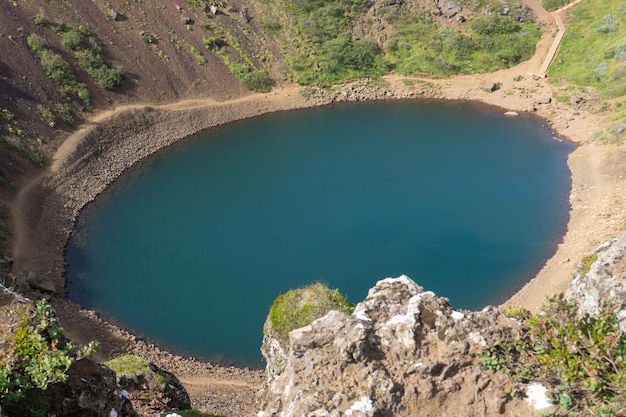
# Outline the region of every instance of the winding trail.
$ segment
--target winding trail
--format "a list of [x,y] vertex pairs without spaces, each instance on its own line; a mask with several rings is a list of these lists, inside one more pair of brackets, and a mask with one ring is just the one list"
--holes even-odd
[[554,19],[558,29],[553,42],[543,63],[538,72],[539,76],[546,77],[550,66],[551,65],[563,39],[566,30],[563,19],[563,13],[575,5],[581,2],[583,0],[575,0],[575,1],[566,5],[550,14]]

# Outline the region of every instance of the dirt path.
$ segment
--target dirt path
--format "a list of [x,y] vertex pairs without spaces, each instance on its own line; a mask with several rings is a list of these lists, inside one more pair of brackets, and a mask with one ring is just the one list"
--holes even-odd
[[543,63],[538,72],[538,74],[545,77],[557,53],[565,33],[566,29],[563,19],[563,14],[572,7],[583,0],[576,0],[553,12],[551,15],[554,19],[556,23],[558,31],[555,35],[554,40]]

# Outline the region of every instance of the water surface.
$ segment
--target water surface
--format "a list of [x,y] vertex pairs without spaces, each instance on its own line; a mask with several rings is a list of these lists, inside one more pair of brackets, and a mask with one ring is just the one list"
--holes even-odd
[[287,290],[320,280],[340,290],[355,302],[362,300],[378,279],[406,274],[427,289],[449,298],[457,308],[477,309],[503,300],[530,279],[554,252],[568,220],[570,178],[565,159],[574,146],[553,140],[551,131],[531,117],[506,118],[499,109],[476,104],[428,101],[410,102],[354,103],[269,115],[218,128],[174,146],[136,167],[82,212],[67,251],[70,298],[117,321],[128,328],[183,353],[257,366],[261,364],[262,326],[274,297]]

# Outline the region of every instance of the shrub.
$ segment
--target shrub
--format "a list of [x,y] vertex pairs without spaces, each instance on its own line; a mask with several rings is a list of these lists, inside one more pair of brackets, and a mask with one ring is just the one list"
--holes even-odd
[[68,85],[75,81],[74,75],[68,62],[60,55],[44,48],[40,56],[41,63],[48,77],[63,85]]
[[606,33],[612,33],[616,31],[620,21],[611,15],[605,15],[602,19],[603,21],[597,24],[597,28],[599,32]]
[[63,121],[69,125],[71,125],[74,123],[74,119],[71,108],[68,104],[62,103],[56,103],[54,106],[54,111]]
[[34,22],[35,24],[40,26],[44,26],[48,24],[48,20],[45,14],[41,12],[38,12],[34,18]]
[[483,351],[482,363],[492,370],[505,372],[511,376],[514,385],[540,379],[551,385],[558,415],[570,415],[575,412],[584,415],[618,415],[626,406],[626,337],[619,327],[619,320],[611,303],[605,303],[597,316],[577,316],[577,305],[568,301],[561,295],[549,299],[542,312],[525,319],[521,334],[511,334]]
[[320,283],[317,283],[303,288],[289,291],[277,297],[270,310],[269,319],[264,329],[264,333],[273,332],[278,339],[284,346],[288,346],[288,335],[290,331],[309,325],[316,319],[321,317],[331,310],[336,310],[351,314],[354,310],[354,305],[347,300],[338,290],[332,290]]
[[268,33],[273,34],[277,33],[282,29],[282,25],[278,22],[273,20],[269,21],[263,21],[262,25],[264,30]]
[[37,104],[37,109],[42,118],[49,122],[50,124],[54,124],[56,121],[56,117],[48,107],[41,104]]
[[32,34],[28,36],[27,41],[27,45],[31,51],[32,51],[38,54],[42,51],[44,45],[44,41],[42,37],[36,34]]
[[585,255],[581,261],[580,268],[580,272],[583,274],[587,274],[590,270],[590,269],[593,264],[598,258],[598,254],[596,253],[590,253],[592,254]]
[[223,39],[220,37],[209,37],[203,39],[203,43],[206,49],[213,50],[218,50],[226,46],[227,46],[227,42]]
[[542,2],[542,6],[548,11],[554,11],[570,3],[570,0],[543,0]]
[[206,59],[198,49],[192,46],[190,48],[191,53],[193,54],[197,61],[200,66],[202,66],[206,65],[207,61]]
[[21,317],[17,327],[3,337],[1,343],[3,348],[0,354],[0,400],[10,416],[23,414],[23,410],[30,410],[31,414],[40,410],[32,410],[32,399],[38,397],[37,393],[46,390],[50,384],[67,380],[65,372],[76,359],[88,355],[98,347],[93,342],[83,349],[78,349],[64,337],[64,333],[57,320],[49,304],[44,300],[39,300]]
[[263,70],[256,70],[246,74],[243,80],[245,86],[249,89],[254,91],[259,92],[265,93],[270,91],[273,84],[273,80],[270,77],[267,71]]

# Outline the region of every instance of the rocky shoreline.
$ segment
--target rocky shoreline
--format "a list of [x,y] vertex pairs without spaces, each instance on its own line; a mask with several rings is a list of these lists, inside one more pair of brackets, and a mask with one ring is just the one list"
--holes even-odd
[[[259,94],[221,103],[210,100],[187,101],[161,107],[129,106],[97,116],[85,127],[68,138],[58,150],[49,170],[22,190],[14,212],[18,229],[14,265],[19,290],[26,294],[43,295],[49,298],[69,336],[81,344],[97,339],[103,344],[98,360],[129,353],[137,354],[177,375],[190,391],[194,407],[216,413],[227,413],[233,417],[251,415],[256,412],[256,394],[265,379],[262,370],[213,365],[205,361],[175,355],[102,319],[92,312],[83,309],[65,299],[64,250],[80,210],[128,169],[150,155],[180,140],[212,127],[242,119],[273,112],[323,105],[338,101],[354,101],[426,98],[472,99],[518,111],[534,111],[546,119],[579,144],[591,138],[588,129],[572,136],[568,130],[577,128],[579,122],[589,121],[584,111],[572,116],[573,110],[549,105],[550,87],[543,81],[527,79],[532,85],[540,83],[542,87],[532,94],[502,95],[480,89],[480,79],[473,77],[458,77],[456,81],[444,80],[403,82],[400,78],[389,77],[385,86],[358,83],[333,91],[305,89],[295,86],[279,87],[269,94]],[[587,203],[589,196],[584,195],[585,188],[577,183],[577,173],[573,172],[573,192]],[[581,246],[588,247],[606,238],[610,231],[605,230]],[[490,79],[505,77],[504,88],[514,78],[509,74],[490,75]],[[612,210],[622,213],[626,202],[618,201]],[[624,223],[624,216],[616,218],[620,226]],[[616,168],[626,165],[616,160]]]

